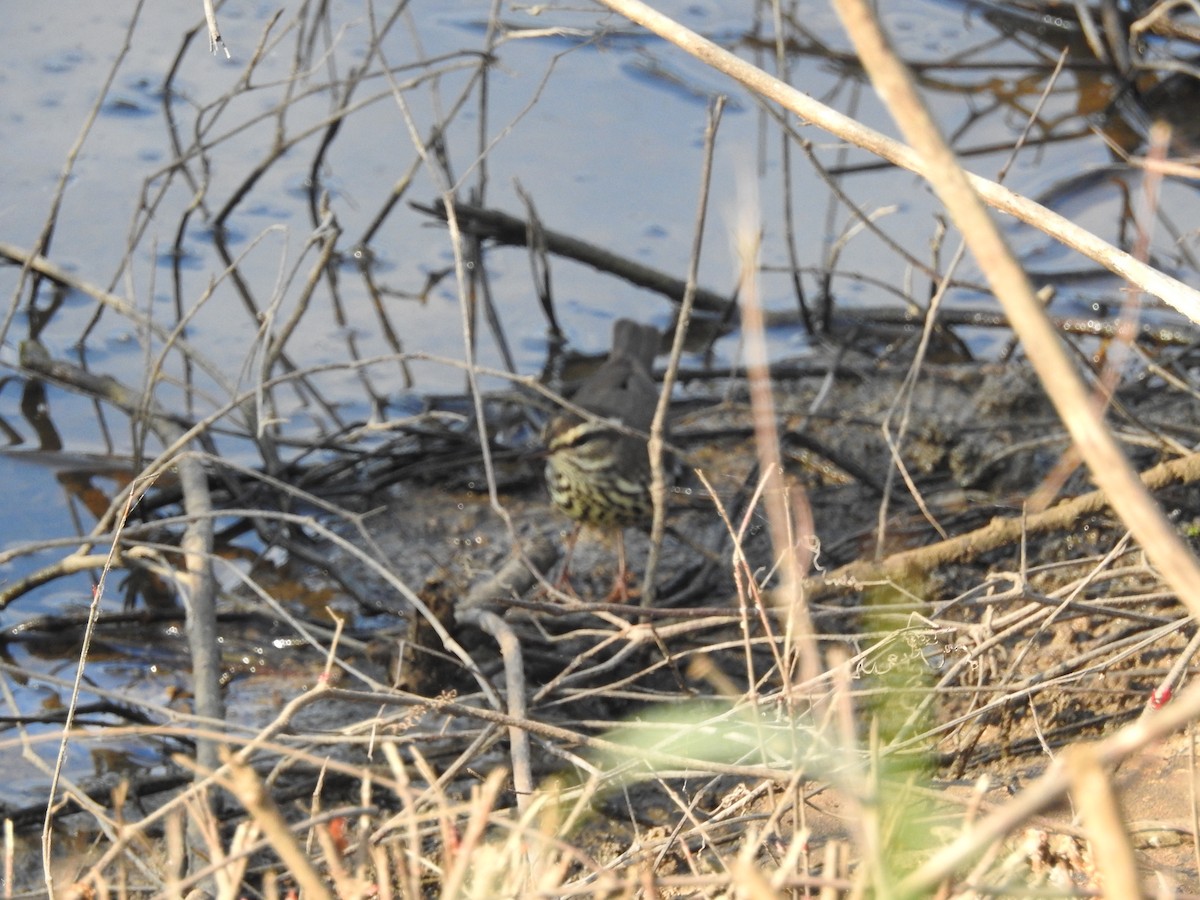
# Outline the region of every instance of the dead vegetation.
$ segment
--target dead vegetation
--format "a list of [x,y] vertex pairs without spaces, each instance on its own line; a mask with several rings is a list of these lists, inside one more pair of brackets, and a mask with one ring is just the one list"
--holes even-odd
[[[470,181],[451,165],[456,119],[474,103],[485,121],[488,72],[507,42],[544,37],[603,42],[614,32],[518,29],[493,8],[479,48],[400,64],[385,52],[408,9],[372,10],[360,66],[336,74],[336,22],[314,9],[272,20],[233,88],[180,119],[167,100],[176,160],[147,181],[121,268],[104,288],[53,263],[54,214],[35,247],[1,249],[21,264],[27,316],[20,363],[30,425],[45,436],[45,385],[78,392],[129,423],[135,446],[111,496],[97,489],[100,468],[80,476],[78,494],[96,523],[85,537],[8,550],[4,562],[53,550],[54,560],[3,587],[6,610],[76,572],[102,572],[87,614],[30,616],[6,633],[21,657],[78,660],[73,673],[3,663],[12,737],[4,746],[44,775],[45,794],[6,809],[7,887],[70,896],[172,896],[505,897],[774,897],[1193,896],[1200,892],[1191,723],[1197,713],[1194,545],[1200,519],[1195,447],[1200,431],[1191,234],[1173,243],[1170,267],[1137,238],[1119,250],[1031,200],[974,177],[980,195],[1128,281],[1130,288],[1109,313],[1034,307],[982,251],[979,276],[965,276],[937,233],[930,261],[907,260],[931,284],[929,297],[886,283],[903,305],[862,311],[837,302],[841,255],[861,228],[891,240],[795,128],[793,113],[936,182],[943,174],[930,133],[899,146],[736,61],[735,69],[787,146],[819,168],[851,222],[822,263],[782,267],[798,303],[786,323],[760,309],[761,240],[756,219],[736,235],[741,265],[735,300],[696,282],[722,103],[710,105],[691,273],[662,273],[541,225],[530,192],[523,218],[488,209],[483,192],[493,136],[480,127]],[[584,262],[669,297],[677,330],[664,366],[674,451],[684,473],[666,499],[665,534],[635,537],[632,560],[653,603],[602,604],[615,561],[602,539],[584,539],[569,592],[556,581],[563,523],[544,498],[537,433],[577,360],[553,359],[544,378],[518,373],[485,274],[493,247],[526,243],[549,330],[559,333],[550,263],[561,256]],[[1109,4],[1049,10],[1076,23],[1068,37],[1037,32],[1044,5],[982,4],[1013,40],[1038,44],[1044,102],[1064,72],[1105,71],[1123,104],[1166,89],[1162,67],[1194,39],[1194,19],[1181,4],[1147,4],[1118,20]],[[463,361],[410,351],[373,245],[400,212],[445,228],[452,258],[420,291],[452,279],[462,305]],[[342,132],[385,103],[411,142],[411,164],[350,235],[324,178]],[[248,241],[233,225],[259,180],[299,149],[312,150],[305,247],[264,291],[247,262],[271,229]],[[133,328],[146,350],[140,385],[50,352],[41,337],[70,291]],[[170,254],[176,316],[168,323],[122,295],[151,223],[185,187],[189,195]],[[221,299],[240,301],[253,338],[242,373],[188,332]],[[466,393],[397,401],[378,385],[432,362],[462,371]],[[268,121],[274,136],[233,187],[206,179],[238,131]],[[857,62],[818,43],[785,4],[771,7],[779,51],[831,59],[857,78]],[[185,670],[178,693],[162,696],[89,676],[107,658],[139,671]],[[225,269],[198,290],[185,277],[191,217],[202,218]],[[1122,167],[1190,178],[1168,138],[1145,132],[1147,154]],[[786,326],[811,338],[799,359],[767,357],[762,333]],[[715,339],[736,330],[747,348],[734,370],[700,365]],[[111,777],[74,778],[71,752],[114,747]],[[315,355],[303,329],[324,316],[346,334],[345,347]],[[1003,301],[1003,315],[952,305],[953,292],[980,292],[985,278]],[[29,682],[63,694],[66,706],[23,707],[10,685]],[[346,416],[333,387],[345,378],[360,386],[370,416]],[[258,67],[285,50],[295,55],[286,79],[259,78]],[[332,103],[315,125],[288,118],[315,95]],[[731,61],[678,32],[673,38],[716,67]],[[649,28],[671,28],[643,9],[611,3]],[[237,106],[273,85],[263,118]],[[413,98],[428,88],[439,113],[427,125]],[[438,188],[408,209],[417,172]],[[887,48],[859,47],[875,79]],[[369,329],[382,351],[362,352],[355,330]],[[121,577],[126,609],[104,605]],[[484,334],[500,368],[479,363]]]

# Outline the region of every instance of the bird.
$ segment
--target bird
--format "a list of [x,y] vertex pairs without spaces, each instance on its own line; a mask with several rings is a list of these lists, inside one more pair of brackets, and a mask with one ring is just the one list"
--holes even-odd
[[570,540],[562,580],[566,580],[570,554],[583,524],[617,536],[618,568],[616,584],[610,598],[628,599],[623,534],[624,528],[649,525],[652,519],[651,470],[647,439],[660,394],[651,372],[661,335],[655,327],[622,318],[614,322],[611,349],[605,361],[581,383],[571,402],[592,416],[585,419],[567,410],[550,418],[542,434],[546,453],[545,477],[552,503],[578,524]]

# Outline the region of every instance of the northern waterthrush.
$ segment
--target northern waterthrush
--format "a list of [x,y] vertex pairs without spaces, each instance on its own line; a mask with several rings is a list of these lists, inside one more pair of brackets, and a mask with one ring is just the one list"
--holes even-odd
[[606,361],[580,385],[571,402],[597,418],[582,419],[567,412],[553,417],[546,426],[543,436],[547,452],[545,475],[552,501],[575,521],[618,534],[619,582],[624,583],[623,528],[649,524],[654,510],[650,491],[651,471],[646,439],[660,394],[650,371],[661,339],[657,329],[622,318],[614,324],[612,348]]

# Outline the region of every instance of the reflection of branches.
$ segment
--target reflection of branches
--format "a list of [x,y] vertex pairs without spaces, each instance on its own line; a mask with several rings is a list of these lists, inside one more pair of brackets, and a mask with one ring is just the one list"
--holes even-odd
[[[51,239],[57,224],[59,210],[77,158],[83,147],[99,112],[108,99],[108,92],[130,49],[144,0],[138,0],[131,15],[122,46],[116,55],[76,140],[68,152],[42,231],[27,258],[44,255],[49,252]],[[6,341],[9,328],[19,306],[20,294],[30,267],[24,263],[10,307],[0,327],[0,345]],[[30,304],[34,300],[31,291]]]
[[164,341],[169,341],[191,361],[202,369],[218,384],[230,389],[232,385],[226,381],[224,372],[214,364],[206,362],[206,357],[179,335],[175,335],[141,312],[125,299],[96,286],[68,272],[45,257],[33,256],[20,248],[0,241],[0,255],[26,265],[56,282],[86,295],[101,305],[112,309],[135,324],[141,331]]
[[[197,306],[186,301],[183,264],[190,254],[183,242],[188,223],[196,210],[209,214],[214,245],[227,267],[224,276],[241,300],[256,331],[263,316],[275,317],[286,283],[268,300],[261,299],[229,246],[229,220],[281,158],[315,136],[322,136],[309,168],[316,174],[345,121],[391,95],[391,88],[354,101],[356,88],[383,77],[417,70],[417,74],[397,86],[406,91],[465,68],[475,72],[488,61],[471,52],[447,54],[381,72],[377,50],[405,9],[404,2],[393,6],[383,27],[373,31],[363,62],[352,68],[347,76],[312,81],[322,64],[332,68],[334,46],[322,51],[318,46],[319,36],[329,34],[319,19],[330,13],[306,7],[294,21],[277,31],[278,12],[265,24],[259,44],[230,90],[196,110],[189,138],[172,102],[181,95],[174,83],[184,54],[200,30],[191,31],[182,43],[164,87],[164,109],[175,154],[172,164],[147,179],[142,209],[131,226],[125,266],[178,178],[189,186],[193,198],[180,217],[171,258],[176,317],[181,323],[192,316]],[[266,151],[226,196],[213,206],[210,159],[220,148],[257,126],[275,123]],[[346,316],[335,272],[344,252],[321,224],[330,217],[318,215],[320,184],[315,177],[308,186],[311,215],[324,251],[315,274],[326,279],[338,325],[346,336],[350,359],[358,358],[354,323]],[[262,62],[281,51],[287,34],[295,38],[291,73],[283,81],[254,81]],[[264,358],[266,379],[276,367],[293,374],[299,369],[288,347],[289,329],[280,335],[262,334],[271,349]],[[300,376],[287,380],[303,402],[315,402],[335,428],[345,427],[336,405],[324,397],[318,387]],[[290,124],[295,107],[324,95],[336,99],[332,112],[293,131]],[[280,95],[267,111],[253,113],[227,125],[230,118],[240,113],[239,98],[278,89]],[[184,350],[182,358],[189,410],[194,388],[189,377],[194,356]],[[378,394],[366,380],[366,369],[357,369],[370,397]],[[264,456],[278,468],[271,446],[263,444]],[[472,90],[469,85],[452,109],[456,113]],[[396,330],[387,322],[381,330],[394,338]],[[269,397],[258,398],[265,410],[274,405]],[[303,305],[290,319],[299,322]],[[437,124],[438,131],[447,127],[448,119]],[[310,278],[308,294],[318,282]],[[399,342],[393,338],[393,350],[400,351]]]

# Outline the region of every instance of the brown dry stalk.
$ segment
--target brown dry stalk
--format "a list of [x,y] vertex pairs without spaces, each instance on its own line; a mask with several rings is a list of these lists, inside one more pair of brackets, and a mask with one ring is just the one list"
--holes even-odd
[[1084,742],[1066,748],[1064,756],[1072,787],[1072,795],[1080,811],[1092,849],[1092,854],[1107,897],[1139,897],[1142,893],[1132,842],[1123,820],[1110,774],[1100,762],[1092,746]]
[[254,820],[306,895],[312,898],[331,898],[323,880],[297,842],[289,826],[258,776],[250,766],[227,753],[224,763],[228,771],[228,778],[220,779],[226,788],[230,790]]

